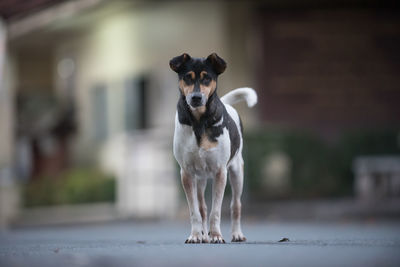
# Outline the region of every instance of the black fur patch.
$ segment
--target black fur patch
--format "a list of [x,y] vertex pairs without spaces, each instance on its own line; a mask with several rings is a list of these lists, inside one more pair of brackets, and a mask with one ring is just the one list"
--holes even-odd
[[[221,101],[217,95],[215,90],[209,97],[206,104],[206,111],[197,121],[193,116],[184,96],[180,90],[180,98],[177,105],[178,119],[181,124],[191,126],[195,135],[197,143],[200,146],[202,136],[205,134],[210,142],[217,142],[217,138],[223,133],[223,128],[227,128],[231,144],[231,148],[230,161],[236,154],[240,145],[240,137],[238,128]],[[205,58],[193,58],[186,54],[171,59],[170,63],[170,67],[177,73],[180,80],[185,79],[185,75],[192,70],[195,74],[195,80],[191,81],[195,84],[195,92],[200,82],[205,83],[205,81],[200,79],[200,72],[205,71],[210,79],[217,81],[218,76],[226,70],[226,62],[216,54],[214,53]],[[221,120],[223,117],[223,123],[218,126],[212,126]],[[242,126],[240,121],[240,127],[242,132]]]
[[200,71],[206,71],[210,75],[212,79],[216,80],[217,76],[224,72],[227,66],[225,61],[221,58],[215,53],[211,54],[206,58],[193,58],[185,53],[180,56],[175,57],[169,61],[171,69],[178,73],[179,79],[182,79],[185,74],[189,71],[195,71],[196,75],[200,73]]
[[[198,145],[200,146],[201,139],[204,133],[211,142],[217,142],[217,138],[223,133],[223,128],[227,128],[231,143],[230,161],[236,154],[240,145],[240,136],[236,124],[227,111],[225,107],[215,92],[209,97],[206,106],[206,112],[197,120],[193,117],[190,108],[186,102],[185,97],[181,94],[177,107],[178,115],[178,119],[181,124],[191,126],[194,132]],[[221,120],[223,117],[223,123],[218,126],[212,126]]]

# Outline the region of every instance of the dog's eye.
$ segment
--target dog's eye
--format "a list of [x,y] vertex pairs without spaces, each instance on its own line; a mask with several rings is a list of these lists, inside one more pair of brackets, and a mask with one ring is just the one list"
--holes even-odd
[[192,81],[192,75],[188,73],[189,74],[185,74],[183,78],[183,80],[187,83],[191,83]]
[[204,77],[202,81],[204,84],[207,84],[211,82],[211,77],[207,75],[205,76]]

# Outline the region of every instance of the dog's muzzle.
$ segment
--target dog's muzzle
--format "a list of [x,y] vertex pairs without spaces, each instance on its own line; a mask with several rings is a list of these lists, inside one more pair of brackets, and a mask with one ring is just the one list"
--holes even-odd
[[206,103],[206,98],[203,93],[198,92],[194,92],[192,93],[187,95],[186,97],[186,101],[192,108],[196,108],[202,106],[204,106]]

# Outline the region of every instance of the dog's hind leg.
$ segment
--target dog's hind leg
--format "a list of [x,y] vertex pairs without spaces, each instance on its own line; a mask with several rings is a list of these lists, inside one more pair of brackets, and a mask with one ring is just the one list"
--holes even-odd
[[191,233],[185,243],[202,243],[202,233],[201,235],[202,227],[202,221],[198,202],[195,177],[190,176],[189,173],[181,169],[181,180],[186,196],[189,208],[190,213],[191,227],[192,225]]
[[202,220],[202,241],[203,243],[207,243],[209,242],[208,237],[207,216],[207,206],[206,204],[204,195],[207,183],[207,179],[198,179],[197,182],[197,195],[199,204],[199,208]]
[[246,241],[246,237],[243,234],[241,228],[241,196],[243,188],[243,182],[244,176],[243,171],[243,160],[240,154],[238,156],[229,168],[229,178],[231,186],[232,191],[231,210],[232,236],[232,242],[241,242]]
[[226,168],[221,168],[216,175],[213,182],[212,205],[210,216],[210,243],[226,243],[222,236],[220,228],[221,214],[221,208],[225,189],[226,185],[227,176],[227,172]]

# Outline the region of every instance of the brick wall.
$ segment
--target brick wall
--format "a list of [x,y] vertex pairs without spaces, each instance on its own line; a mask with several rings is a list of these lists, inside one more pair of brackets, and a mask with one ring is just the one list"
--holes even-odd
[[286,10],[258,10],[256,22],[261,43],[256,70],[261,105],[260,110],[262,120],[268,124],[309,129],[327,137],[335,137],[345,130],[357,128],[392,127],[400,125],[400,12],[395,10],[351,9],[334,9]]

